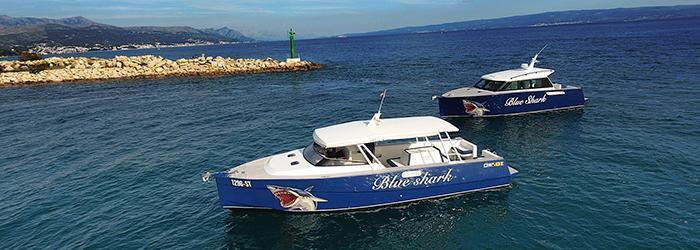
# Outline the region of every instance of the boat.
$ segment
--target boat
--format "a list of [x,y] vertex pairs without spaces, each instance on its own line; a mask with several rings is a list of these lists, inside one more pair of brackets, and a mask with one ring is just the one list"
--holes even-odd
[[528,64],[522,64],[520,68],[496,72],[484,75],[474,86],[454,89],[432,99],[437,99],[440,117],[486,117],[525,114],[531,113],[568,109],[582,108],[587,100],[584,96],[582,88],[553,82],[548,78],[555,70],[535,67],[539,54],[544,50],[545,46],[534,56]]
[[220,206],[226,209],[269,209],[296,212],[312,212],[337,211],[370,208],[509,186],[512,178],[519,172],[508,165],[502,157],[489,150],[478,151],[477,145],[459,137],[451,138],[450,133],[459,131],[453,124],[436,117],[426,116],[380,119],[381,112],[377,112],[370,120],[354,121],[320,128],[313,130],[313,141],[306,147],[254,160],[223,171],[202,175],[205,181],[213,177],[216,183]]

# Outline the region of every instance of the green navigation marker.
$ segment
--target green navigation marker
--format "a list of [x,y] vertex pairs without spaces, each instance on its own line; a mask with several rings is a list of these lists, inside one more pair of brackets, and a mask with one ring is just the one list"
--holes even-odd
[[295,57],[295,53],[294,38],[295,32],[290,28],[289,34],[290,46],[290,50],[291,54],[290,58],[297,58]]
[[287,63],[297,63],[301,61],[301,59],[296,55],[295,51],[295,47],[294,40],[295,32],[290,28],[289,32],[290,48],[290,56],[291,57],[287,58]]

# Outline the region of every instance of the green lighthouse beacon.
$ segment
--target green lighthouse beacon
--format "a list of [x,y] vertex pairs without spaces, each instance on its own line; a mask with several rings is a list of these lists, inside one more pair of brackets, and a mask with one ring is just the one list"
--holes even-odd
[[296,56],[295,49],[294,40],[295,32],[290,28],[289,32],[290,50],[290,57],[287,59],[287,63],[291,63],[300,62],[300,58]]

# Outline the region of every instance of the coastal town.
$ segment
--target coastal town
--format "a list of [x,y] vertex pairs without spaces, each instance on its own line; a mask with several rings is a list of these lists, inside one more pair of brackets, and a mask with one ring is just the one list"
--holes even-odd
[[117,51],[143,49],[154,49],[178,47],[202,46],[211,45],[215,45],[236,44],[241,42],[217,41],[219,42],[201,41],[190,41],[192,42],[187,42],[167,44],[158,43],[148,44],[127,44],[115,46],[96,44],[90,47],[76,46],[58,46],[45,43],[40,43],[29,49],[28,52],[44,55],[53,54],[63,54],[82,53],[90,51]]

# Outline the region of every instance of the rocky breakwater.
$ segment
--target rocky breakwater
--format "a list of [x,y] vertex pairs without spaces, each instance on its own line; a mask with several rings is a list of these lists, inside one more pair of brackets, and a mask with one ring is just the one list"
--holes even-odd
[[185,76],[229,75],[255,73],[270,72],[304,71],[321,68],[321,64],[305,61],[288,63],[284,61],[279,61],[269,58],[263,60],[257,59],[239,59],[216,57],[201,57],[189,59],[179,59],[174,61],[157,56],[146,55],[133,57],[119,56],[107,59],[101,58],[91,58],[77,57],[63,58],[55,57],[32,61],[0,61],[0,86],[7,86],[40,83],[114,79]]

